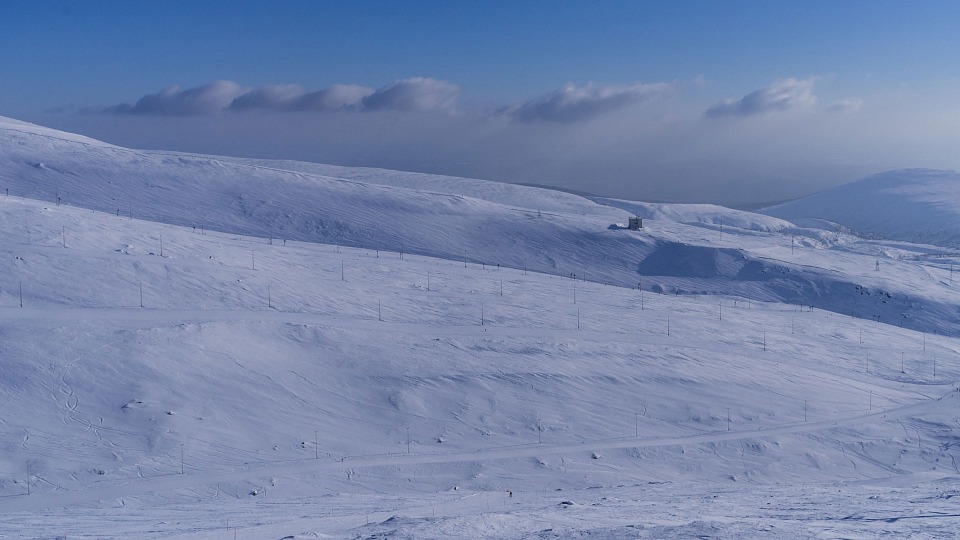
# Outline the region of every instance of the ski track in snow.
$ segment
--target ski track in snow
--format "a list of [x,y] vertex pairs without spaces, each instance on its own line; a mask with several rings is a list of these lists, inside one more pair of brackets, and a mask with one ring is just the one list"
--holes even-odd
[[89,486],[71,493],[56,493],[48,495],[39,503],[29,498],[12,496],[3,504],[6,510],[13,511],[75,505],[94,499],[128,497],[155,492],[206,486],[219,483],[280,475],[292,476],[302,472],[324,472],[367,467],[398,466],[475,462],[556,455],[602,450],[693,445],[726,441],[736,441],[781,435],[816,432],[883,419],[896,420],[904,416],[921,413],[930,408],[928,401],[916,404],[837,420],[797,423],[744,431],[728,431],[649,440],[629,438],[585,442],[575,445],[545,445],[532,443],[519,448],[502,448],[466,453],[418,455],[394,455],[374,457],[362,457],[344,456],[340,461],[300,460],[293,463],[283,462],[252,463],[243,470],[201,474],[155,476],[138,481],[128,481]]

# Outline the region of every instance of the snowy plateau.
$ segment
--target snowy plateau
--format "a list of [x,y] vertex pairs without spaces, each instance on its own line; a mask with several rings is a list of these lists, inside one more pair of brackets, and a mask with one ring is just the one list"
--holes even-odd
[[[128,149],[0,117],[0,538],[364,539],[383,538],[953,538],[960,534],[960,391],[960,324],[959,185],[953,172],[919,170],[888,173],[757,214],[708,205],[657,204],[597,198],[494,182],[390,171]],[[634,215],[644,218],[640,231],[626,228]]]

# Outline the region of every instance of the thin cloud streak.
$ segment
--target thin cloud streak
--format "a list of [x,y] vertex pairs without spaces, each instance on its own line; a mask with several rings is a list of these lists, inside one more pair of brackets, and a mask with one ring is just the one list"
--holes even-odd
[[665,83],[647,84],[613,85],[604,86],[592,82],[579,86],[571,82],[553,92],[534,98],[521,104],[501,109],[500,113],[519,121],[528,123],[541,122],[575,123],[591,120],[605,114],[619,110],[641,101],[664,95],[672,90],[672,85]]
[[826,109],[829,112],[842,114],[845,113],[849,113],[859,111],[863,105],[863,100],[859,98],[850,98],[846,99],[840,100],[829,105]]
[[337,84],[318,91],[308,92],[302,86],[293,84],[273,85],[254,88],[244,88],[232,81],[221,81],[185,90],[176,85],[168,87],[158,93],[143,96],[134,105],[122,104],[94,110],[87,109],[83,112],[97,112],[107,114],[173,116],[203,116],[228,111],[240,112],[256,110],[271,111],[330,111],[341,110],[364,111],[455,111],[459,105],[460,86],[436,79],[419,77],[400,80],[379,89],[349,84]]
[[754,91],[737,100],[725,100],[707,109],[705,113],[706,118],[737,117],[746,117],[759,115],[774,111],[785,111],[809,108],[816,103],[817,97],[812,93],[815,82],[813,78],[804,80],[792,78],[778,80],[769,86]]
[[444,81],[428,78],[417,77],[404,79],[377,90],[362,99],[363,109],[368,111],[379,110],[408,111],[451,111],[457,108],[461,87]]
[[357,85],[336,85],[314,92],[307,92],[302,86],[290,84],[260,87],[238,97],[227,108],[232,111],[247,111],[254,110],[277,111],[327,111],[356,109],[362,105],[363,98],[373,93],[374,89]]
[[[155,94],[143,96],[134,105],[122,104],[100,109],[81,109],[87,113],[174,116],[204,116],[222,112],[271,111],[395,111],[418,112],[436,111],[451,112],[459,111],[461,88],[457,85],[433,78],[415,77],[396,81],[378,89],[349,84],[337,84],[321,90],[309,92],[303,86],[295,84],[271,85],[247,89],[232,81],[221,81],[185,90],[175,84]],[[674,85],[667,83],[612,85],[600,85],[591,82],[581,85],[569,83],[556,90],[521,103],[496,109],[492,114],[525,123],[575,123],[588,121],[639,103],[667,95],[674,90]]]

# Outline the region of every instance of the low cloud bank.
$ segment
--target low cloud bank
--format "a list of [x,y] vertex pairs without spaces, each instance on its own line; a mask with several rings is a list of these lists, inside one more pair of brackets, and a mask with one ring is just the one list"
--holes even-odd
[[[96,112],[108,114],[156,116],[203,116],[222,112],[271,111],[297,112],[310,111],[355,111],[454,112],[460,110],[461,87],[445,81],[422,76],[399,80],[377,89],[353,84],[338,84],[316,91],[310,91],[298,84],[272,85],[250,88],[231,81],[218,81],[194,88],[184,89],[176,85],[142,97],[133,104],[122,104],[100,109],[84,109],[84,112]],[[585,122],[622,109],[669,94],[675,87],[667,83],[612,85],[600,85],[592,82],[581,85],[569,83],[554,91],[517,104],[510,105],[482,114],[507,118],[524,123],[572,123]]]
[[184,90],[179,85],[172,85],[155,94],[143,96],[134,105],[122,104],[102,109],[103,113],[146,115],[179,116],[195,116],[209,114],[220,111],[230,106],[233,101],[246,91],[239,85],[231,81],[217,81],[212,83],[198,87]]
[[521,104],[501,109],[501,113],[522,122],[557,122],[570,123],[587,121],[607,113],[619,110],[641,101],[664,95],[672,89],[671,85],[666,83],[648,84],[614,85],[605,86],[589,83],[579,86],[573,83],[569,83],[557,90],[535,98]]
[[[460,86],[440,79],[420,77],[397,80],[378,88],[344,83],[314,90],[295,84],[247,87],[227,80],[186,89],[174,86],[117,107],[73,110],[84,114],[52,114],[38,122],[130,147],[375,167],[540,184],[622,198],[724,202],[747,202],[780,200],[803,195],[838,182],[883,170],[920,164],[938,168],[957,168],[954,156],[960,155],[957,115],[938,107],[918,111],[916,102],[937,102],[924,95],[857,98],[833,94],[820,77],[782,79],[737,99],[718,102],[709,81],[622,84],[568,83],[541,95],[493,104],[466,98]],[[918,134],[913,140],[903,139],[904,132]]]
[[185,90],[176,85],[168,87],[158,93],[143,96],[133,104],[121,104],[101,109],[95,112],[114,114],[171,116],[202,116],[227,111],[333,111],[340,110],[363,111],[387,110],[396,111],[453,111],[458,105],[460,86],[436,79],[419,77],[400,80],[378,89],[348,84],[337,84],[321,90],[310,92],[300,85],[291,84],[246,88],[232,81],[220,81]]
[[705,115],[709,118],[734,117],[746,117],[759,115],[775,111],[785,111],[809,108],[815,104],[817,99],[813,92],[815,79],[808,79],[804,80],[792,78],[778,80],[769,86],[754,91],[737,100],[725,100],[707,109]]

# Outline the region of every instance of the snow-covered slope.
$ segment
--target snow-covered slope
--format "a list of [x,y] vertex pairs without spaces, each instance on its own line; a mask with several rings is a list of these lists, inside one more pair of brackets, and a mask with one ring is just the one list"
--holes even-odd
[[882,173],[790,202],[765,209],[761,213],[786,219],[811,218],[825,219],[842,225],[860,234],[883,238],[930,244],[954,248],[960,247],[960,173],[953,171],[922,169],[908,169]]
[[720,206],[707,204],[672,204],[650,203],[595,197],[596,202],[625,210],[636,216],[650,220],[666,220],[695,225],[699,224],[712,225],[718,227],[724,226],[757,231],[780,231],[795,228],[795,225],[791,222],[755,213],[731,209]]
[[[618,254],[613,262],[598,270],[595,278],[609,272],[608,280],[632,281],[621,276],[643,252],[644,242],[625,241],[624,236],[608,230],[609,225],[627,218],[624,213],[569,194],[520,186],[434,176],[381,173],[371,183],[369,171],[356,173],[360,180],[336,178],[235,159],[160,152],[141,152],[80,140],[69,134],[16,124],[0,124],[0,184],[12,194],[74,205],[117,214],[182,225],[268,237],[402,251],[481,262],[542,270],[559,274],[582,273],[583,267],[604,252]],[[317,169],[303,164],[300,169]]]
[[[553,191],[438,176],[130,150],[17,122],[0,122],[0,190],[0,276],[0,537],[137,538],[475,538],[853,537],[942,535],[955,533],[960,350],[953,262],[930,246],[867,240],[827,227],[804,228],[770,217],[713,207],[596,201]],[[622,228],[633,213],[646,217],[641,232]]]
[[[646,287],[669,293],[717,293],[817,307],[865,318],[908,322],[915,328],[951,334],[958,333],[956,307],[951,298],[918,296],[911,277],[928,279],[907,263],[896,279],[874,269],[877,257],[894,266],[901,253],[896,247],[868,244],[848,235],[819,229],[792,228],[781,219],[707,205],[658,205],[606,199],[597,202],[563,192],[476,180],[371,169],[353,169],[321,165],[130,150],[21,122],[4,120],[0,122],[0,187],[5,193],[153,221],[268,238],[316,242],[416,254],[529,270],[630,287],[646,282]],[[634,213],[646,217],[644,231],[628,231],[621,228]],[[795,255],[793,244],[819,248]]]
[[[36,538],[478,538],[851,537],[949,535],[955,531],[956,442],[960,345],[957,339],[793,305],[745,300],[741,297],[664,294],[619,287],[450,259],[205,231],[0,194],[0,483],[0,536]],[[868,249],[923,256],[922,246],[867,243],[812,231],[791,247],[789,232],[737,231],[657,221],[647,233],[657,249],[641,264],[676,281],[721,289],[764,273],[740,259],[740,250],[831,265],[810,275],[837,273],[836,282],[905,283],[925,309],[951,298],[945,269],[925,260],[885,258],[881,270],[863,267]],[[838,312],[857,305],[848,295],[827,295]],[[878,290],[860,290],[856,299],[892,301]]]
[[366,184],[389,186],[443,194],[469,197],[505,205],[534,209],[544,212],[584,215],[594,215],[605,218],[611,215],[608,208],[588,203],[583,197],[563,192],[526,186],[466,178],[364,167],[349,167],[294,161],[219,157],[221,159],[252,166],[263,167],[359,182]]

